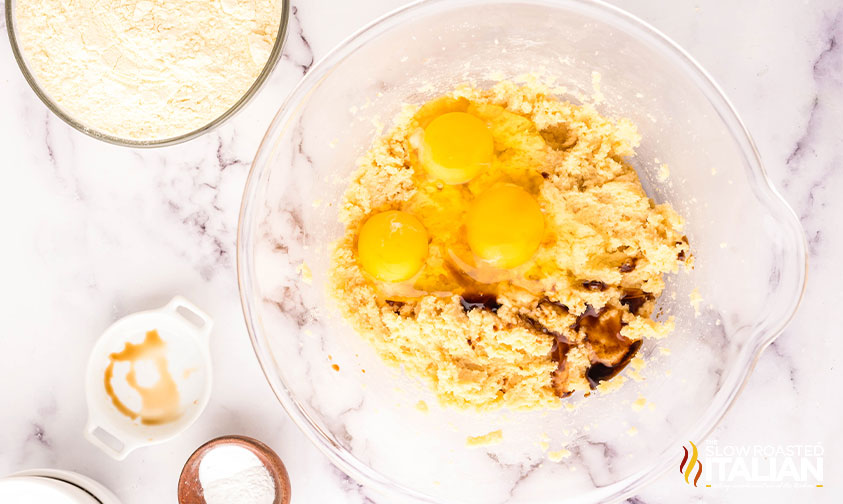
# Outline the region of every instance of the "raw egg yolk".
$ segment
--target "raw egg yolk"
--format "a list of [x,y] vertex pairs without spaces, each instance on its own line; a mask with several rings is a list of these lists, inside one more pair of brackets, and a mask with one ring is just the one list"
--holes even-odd
[[420,154],[422,164],[431,176],[451,185],[466,183],[491,165],[494,153],[494,146],[491,132],[482,120],[468,113],[462,112],[450,112],[442,115],[433,120],[424,130],[423,143]]
[[522,188],[513,184],[500,184],[482,193],[471,204],[466,218],[467,240],[471,249],[476,256],[498,267],[511,268],[526,262],[537,250],[542,240],[544,229],[544,217],[536,200]]
[[357,247],[359,260],[364,270],[379,280],[390,282],[398,282],[408,279],[417,273],[423,265],[428,254],[428,233],[423,224],[411,214],[400,211],[387,211],[371,216],[363,225],[359,233]]

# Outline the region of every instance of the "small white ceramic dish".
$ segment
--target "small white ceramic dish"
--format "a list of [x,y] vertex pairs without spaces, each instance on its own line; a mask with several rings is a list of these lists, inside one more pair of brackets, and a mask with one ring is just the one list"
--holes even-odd
[[[111,457],[121,460],[138,447],[160,443],[177,436],[193,424],[207,405],[211,391],[211,361],[209,349],[209,337],[213,324],[210,317],[182,297],[176,296],[165,306],[159,309],[131,314],[117,321],[105,331],[92,350],[87,369],[86,385],[89,419],[84,434],[87,439]],[[179,403],[182,413],[176,420],[154,425],[146,425],[120,412],[105,389],[105,374],[110,362],[110,355],[123,350],[127,342],[137,344],[143,341],[147,332],[155,329],[166,344],[167,367],[179,390]],[[121,374],[125,374],[126,365],[122,370],[116,367],[112,384],[116,393],[128,407],[135,409],[130,402],[140,403],[140,398],[124,397],[124,392],[132,390],[127,387],[120,388]]]

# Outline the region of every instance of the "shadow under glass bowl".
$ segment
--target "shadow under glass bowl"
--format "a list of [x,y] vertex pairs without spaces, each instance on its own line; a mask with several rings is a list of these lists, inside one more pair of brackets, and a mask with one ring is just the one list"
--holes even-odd
[[[428,0],[391,13],[349,38],[315,66],[281,106],[261,145],[247,181],[238,228],[237,261],[241,301],[255,352],[277,397],[296,424],[337,466],[389,502],[609,502],[628,496],[682,460],[682,443],[703,441],[735,400],[760,354],[791,319],[802,296],[806,272],[805,239],[797,218],[770,184],[749,134],[718,87],[687,54],[652,27],[616,8],[597,2],[577,0],[525,0],[521,1]],[[538,70],[557,78],[567,97],[592,94],[595,71],[605,100],[597,109],[606,116],[634,120],[643,138],[636,156],[628,160],[635,167],[650,198],[669,203],[684,217],[696,267],[665,278],[667,285],[657,309],[675,318],[676,330],[665,341],[645,341],[640,351],[648,365],[616,391],[577,400],[577,408],[542,412],[470,412],[440,409],[427,387],[383,364],[368,344],[341,319],[325,294],[331,244],[344,233],[336,214],[356,160],[406,103],[420,104],[469,80],[480,86]],[[480,448],[466,447],[466,438],[501,429],[503,442]],[[669,181],[659,180],[660,163],[669,164]],[[697,315],[689,300],[693,292],[702,298]],[[632,406],[642,396],[649,406],[636,410]],[[430,407],[426,412],[414,406],[423,399]],[[300,275],[303,264],[313,277]]]
[[24,52],[19,45],[14,11],[16,3],[22,0],[5,0],[5,16],[8,35],[14,57],[25,79],[35,93],[51,112],[77,130],[93,138],[121,146],[141,148],[148,148],[170,146],[193,139],[218,127],[238,112],[260,89],[271,73],[281,56],[287,33],[290,4],[289,0],[283,0],[279,30],[267,61],[254,83],[249,87],[240,99],[219,116],[200,128],[169,138],[146,140],[138,140],[123,138],[108,134],[87,126],[83,122],[64,111],[38,83],[34,75],[29,69]]

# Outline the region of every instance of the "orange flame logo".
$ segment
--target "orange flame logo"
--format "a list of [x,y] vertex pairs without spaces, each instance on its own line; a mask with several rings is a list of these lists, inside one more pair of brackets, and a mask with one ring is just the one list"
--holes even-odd
[[697,469],[696,475],[693,480],[693,484],[696,488],[699,479],[702,473],[702,465],[698,458],[698,451],[696,445],[692,442],[689,441],[692,447],[692,451],[690,454],[690,461],[689,458],[689,450],[683,446],[684,456],[680,464],[680,473],[684,475],[685,482],[690,484],[689,479],[696,465]]

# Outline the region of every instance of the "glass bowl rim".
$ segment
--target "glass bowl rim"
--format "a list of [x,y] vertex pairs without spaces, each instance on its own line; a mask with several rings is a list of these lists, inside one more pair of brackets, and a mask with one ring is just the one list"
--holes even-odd
[[14,11],[14,6],[19,0],[5,0],[5,13],[7,33],[15,60],[24,78],[32,90],[50,111],[73,128],[92,138],[122,147],[143,148],[152,148],[170,146],[186,142],[215,129],[239,112],[257,93],[266,81],[280,59],[287,36],[290,13],[290,0],[282,0],[282,9],[278,32],[269,56],[259,75],[252,84],[234,104],[221,114],[206,124],[194,130],[173,137],[149,140],[135,140],[111,135],[89,127],[66,112],[52,100],[49,94],[40,86],[29,68],[23,51],[18,42]]
[[[265,161],[282,124],[287,126],[297,107],[332,69],[349,55],[384,32],[417,14],[488,3],[484,0],[418,0],[381,16],[342,41],[316,63],[284,100],[261,142],[245,184],[237,231],[236,264],[241,304],[250,338],[261,368],[279,402],[293,421],[305,435],[331,462],[360,483],[389,496],[407,498],[420,502],[435,504],[444,501],[399,483],[371,468],[330,438],[302,407],[283,379],[272,367],[274,359],[254,316],[256,309],[250,298],[254,283],[250,272],[253,265],[251,237],[245,234],[255,212],[252,202],[267,165]],[[784,298],[787,305],[776,320],[758,320],[734,364],[735,373],[730,373],[704,413],[687,434],[690,438],[701,440],[708,436],[727,413],[744,387],[763,350],[780,334],[795,315],[805,290],[807,269],[807,241],[797,216],[769,179],[756,146],[739,115],[722,90],[694,58],[662,32],[636,16],[601,0],[494,0],[493,3],[533,5],[554,8],[589,10],[601,16],[601,21],[618,23],[644,43],[648,42],[677,60],[669,63],[692,78],[716,111],[744,156],[753,191],[767,210],[778,210],[777,224],[789,234],[793,248],[789,263],[797,291]],[[622,479],[575,497],[574,502],[613,502],[628,497],[664,473],[673,462],[673,451],[665,450],[648,466]],[[684,442],[677,438],[670,448],[678,448]]]

